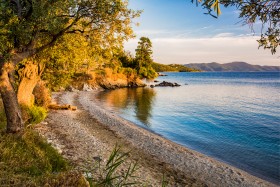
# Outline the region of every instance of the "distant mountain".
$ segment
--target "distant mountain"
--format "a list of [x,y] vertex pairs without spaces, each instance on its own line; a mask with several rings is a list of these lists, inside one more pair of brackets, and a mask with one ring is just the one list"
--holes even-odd
[[262,72],[273,72],[280,71],[280,66],[267,66],[253,65],[243,62],[235,62],[223,64],[215,63],[217,62],[214,62],[210,63],[201,63],[197,64],[195,63],[187,64],[183,65],[189,68],[197,69],[202,71],[215,72]]
[[152,68],[157,72],[197,72],[198,70],[186,67],[186,66],[179,64],[171,64],[167,65],[154,62],[152,64]]

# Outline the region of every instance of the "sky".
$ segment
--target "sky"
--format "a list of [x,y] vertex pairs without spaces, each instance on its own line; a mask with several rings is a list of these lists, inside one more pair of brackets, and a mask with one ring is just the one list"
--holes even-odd
[[140,37],[149,37],[153,45],[153,57],[154,61],[164,64],[168,64],[207,63],[211,62],[226,63],[237,61],[241,61],[258,65],[271,65],[280,66],[280,57],[279,48],[277,53],[272,55],[270,50],[258,49],[258,44],[256,40],[259,39],[260,33],[261,23],[257,22],[254,26],[254,34],[248,25],[243,25],[242,21],[238,18],[239,12],[234,8],[222,8],[222,15],[217,19],[205,14],[206,10],[204,10],[200,7],[190,2],[192,0],[129,0],[129,7],[135,10],[144,10],[140,17],[134,20],[134,23],[139,23],[139,26],[133,25],[136,38],[128,40],[125,44],[125,50],[130,51],[134,54]]

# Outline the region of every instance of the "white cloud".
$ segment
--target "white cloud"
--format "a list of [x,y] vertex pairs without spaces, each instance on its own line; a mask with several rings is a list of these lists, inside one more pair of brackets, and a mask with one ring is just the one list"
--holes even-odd
[[215,39],[215,37],[218,38],[231,37],[235,35],[232,33],[227,32],[225,33],[220,33],[214,36]]
[[[188,63],[204,63],[211,62],[226,63],[234,61],[244,61],[252,64],[267,65],[280,65],[280,54],[271,55],[269,50],[258,49],[257,36],[230,37],[230,35],[224,34],[224,36],[221,35],[217,37],[207,38],[162,38],[152,39],[153,47],[153,57],[155,61],[166,64],[175,63],[183,64]],[[125,48],[133,53],[137,45],[138,39],[134,39],[129,41],[125,44]]]

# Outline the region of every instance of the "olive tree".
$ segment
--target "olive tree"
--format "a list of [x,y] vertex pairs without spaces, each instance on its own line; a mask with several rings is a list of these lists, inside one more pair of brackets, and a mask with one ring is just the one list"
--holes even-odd
[[[131,19],[139,15],[139,12],[128,9],[128,1],[118,0],[0,0],[0,90],[7,119],[7,132],[14,133],[21,131],[23,126],[19,104],[16,92],[12,84],[13,74],[13,67],[23,61],[26,61],[26,69],[21,73],[22,79],[26,78],[26,85],[32,78],[38,80],[45,66],[40,64],[40,56],[45,54],[54,47],[63,36],[68,35],[85,37],[90,42],[95,42],[94,37],[102,38],[103,46],[111,45],[110,41],[116,40],[115,45],[132,36]],[[28,93],[25,89],[25,95],[21,95],[21,100],[28,104],[33,86],[30,86]]]

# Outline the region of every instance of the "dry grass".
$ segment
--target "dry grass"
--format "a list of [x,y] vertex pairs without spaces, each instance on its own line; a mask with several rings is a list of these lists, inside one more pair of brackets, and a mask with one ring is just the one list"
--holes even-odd
[[5,132],[6,124],[5,114],[1,100],[0,101],[0,186],[20,186],[18,187],[27,186],[87,186],[86,182],[82,176],[82,175],[76,172],[71,172],[67,161],[63,159],[61,155],[37,133],[30,129],[25,129],[24,133],[20,135],[12,134],[8,134]]

